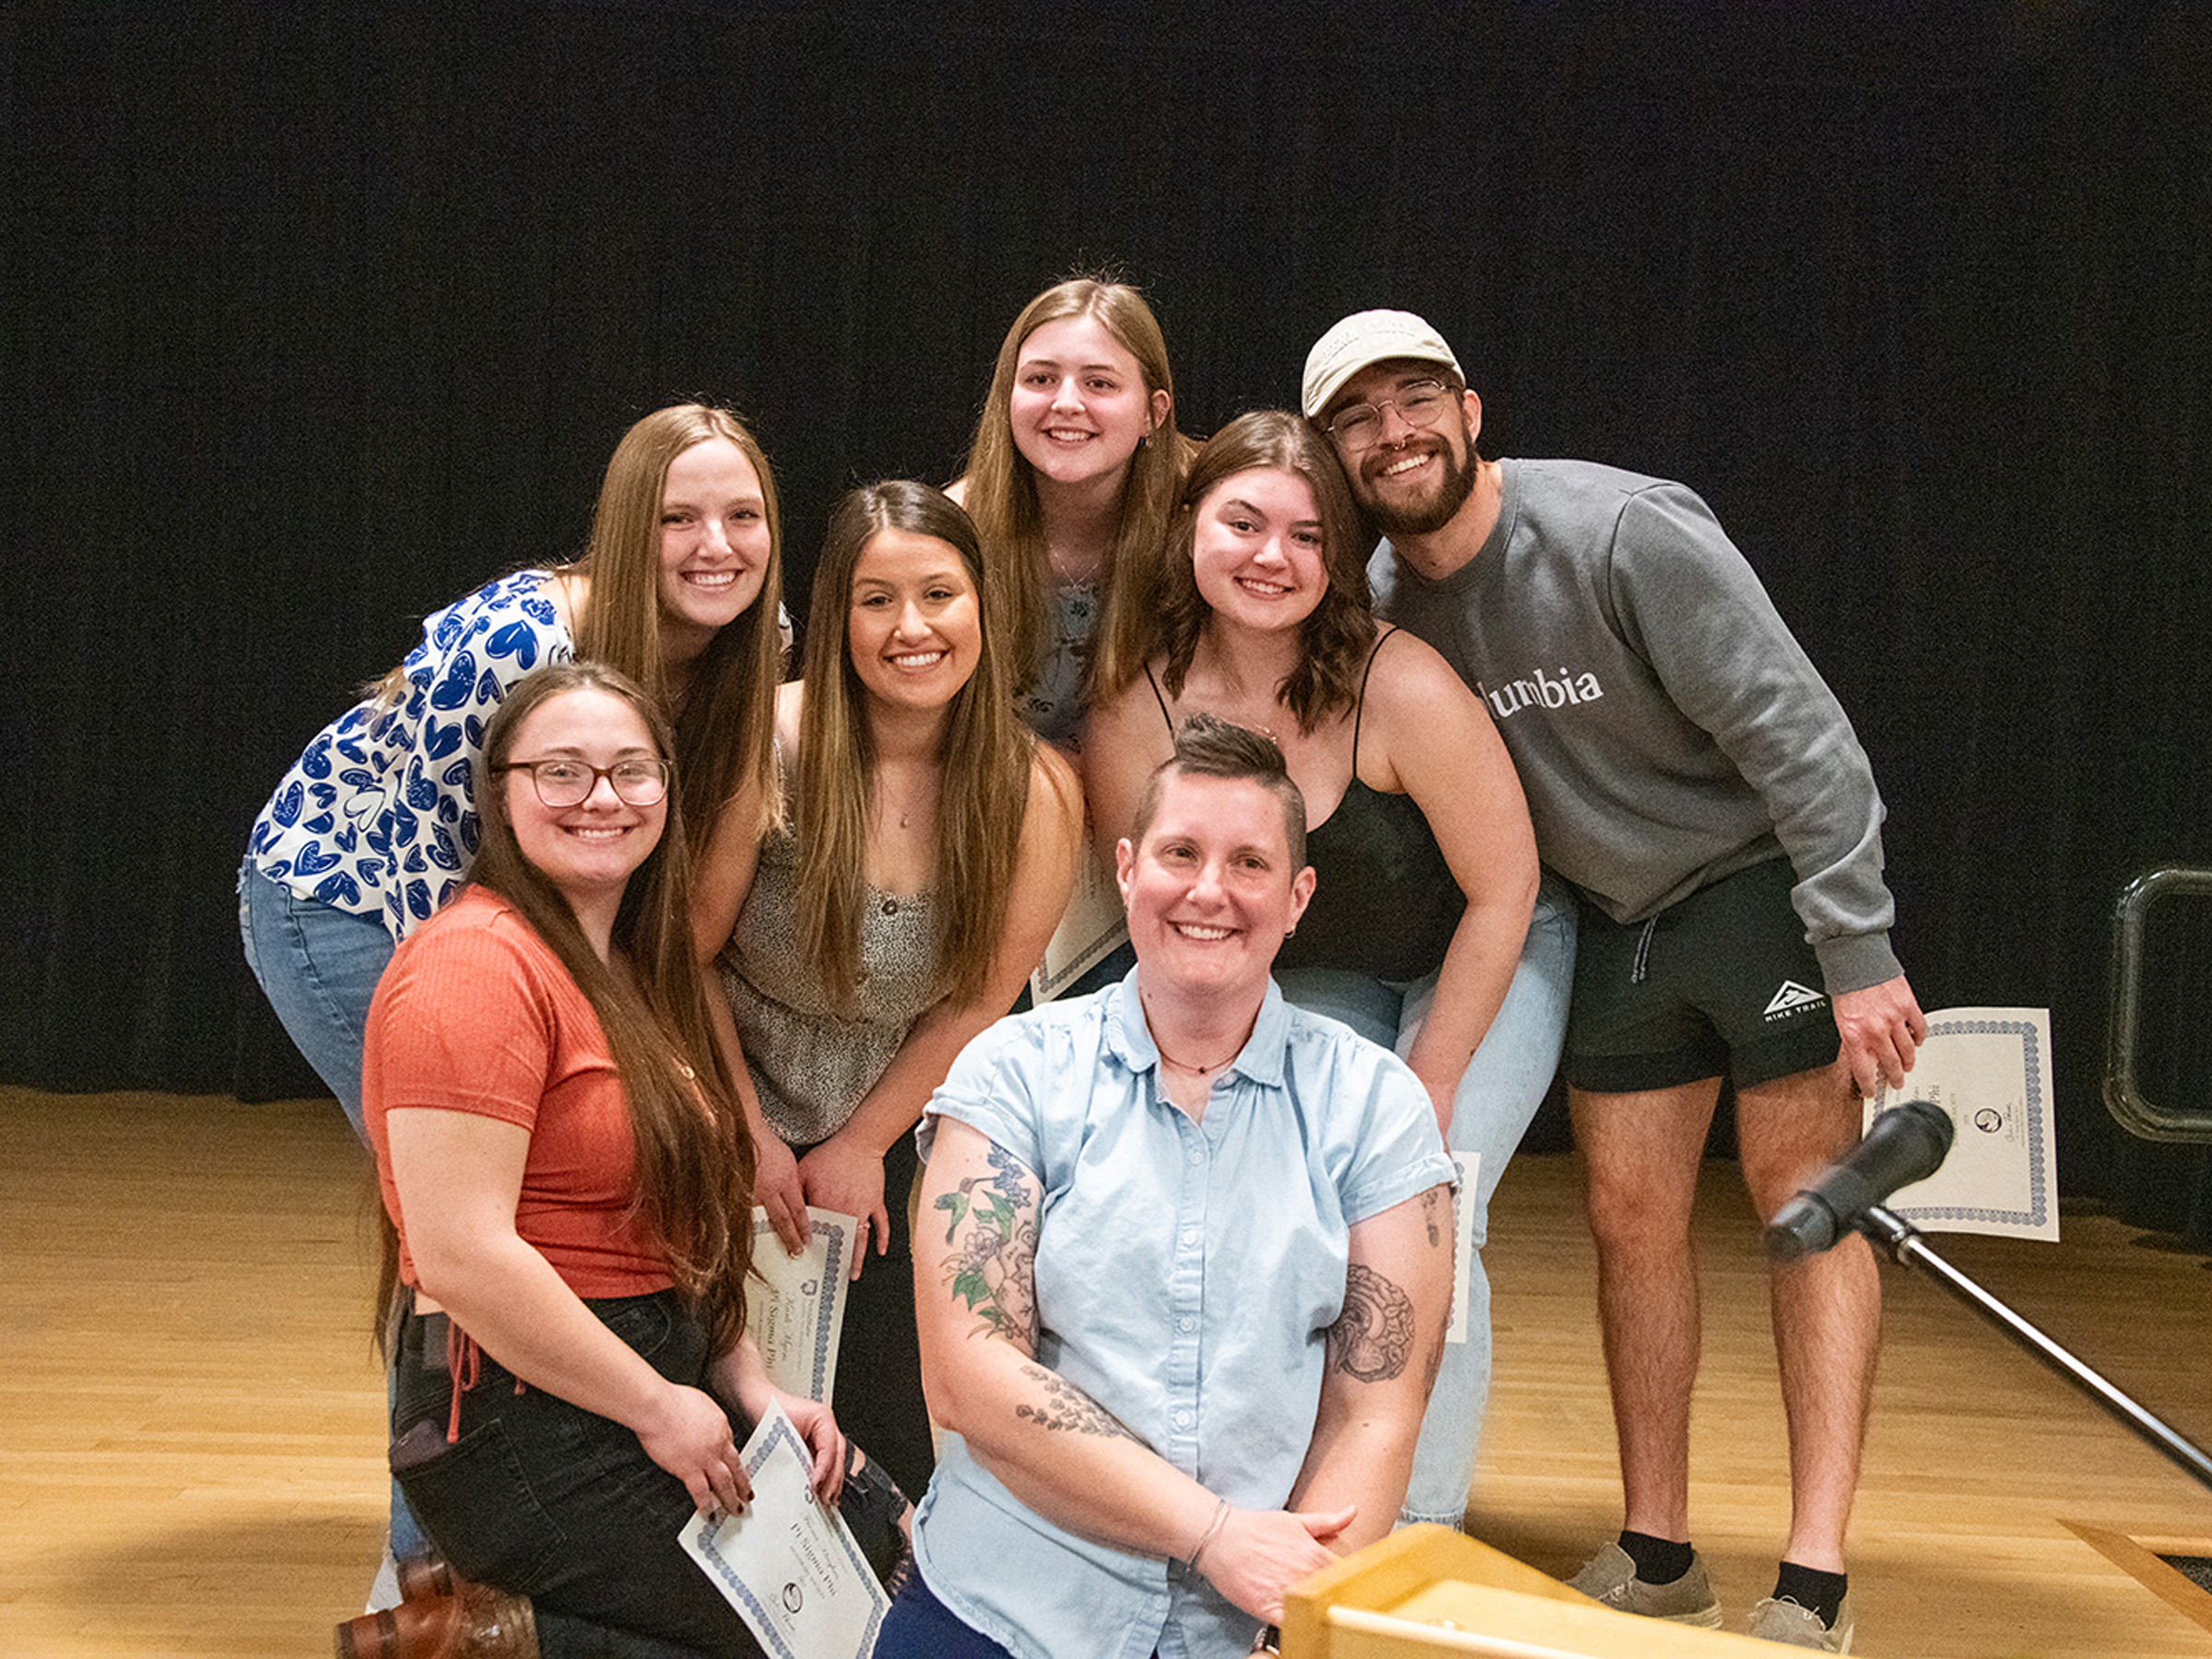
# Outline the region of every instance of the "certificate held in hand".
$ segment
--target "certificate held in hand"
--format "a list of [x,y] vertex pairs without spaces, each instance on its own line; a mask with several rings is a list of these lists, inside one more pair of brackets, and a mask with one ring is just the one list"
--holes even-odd
[[743,1462],[752,1487],[752,1500],[742,1515],[692,1516],[679,1535],[681,1543],[745,1621],[771,1659],[867,1659],[889,1606],[888,1597],[840,1513],[818,1501],[810,1487],[811,1455],[797,1430],[780,1408],[764,1417],[743,1449]]
[[842,1316],[858,1221],[853,1218],[809,1206],[807,1246],[796,1256],[787,1255],[762,1207],[754,1207],[753,1272],[747,1285],[747,1330],[760,1350],[770,1380],[782,1391],[827,1404],[834,1381]]

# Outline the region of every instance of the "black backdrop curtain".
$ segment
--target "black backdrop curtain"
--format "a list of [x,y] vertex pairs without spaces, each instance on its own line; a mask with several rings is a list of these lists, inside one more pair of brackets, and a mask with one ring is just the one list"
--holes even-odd
[[[762,432],[786,498],[787,559],[801,591],[829,500],[853,480],[956,472],[1001,332],[1029,294],[1076,266],[1110,261],[1147,288],[1169,333],[1187,429],[1293,397],[1306,345],[1343,311],[1382,302],[1423,311],[1457,345],[1486,403],[1486,452],[1584,456],[1687,480],[1708,497],[1855,717],[1885,790],[1900,947],[1924,1006],[2026,1002],[2053,1007],[2065,1182],[2212,1237],[2206,1157],[2127,1142],[2100,1107],[2110,906],[2127,876],[2155,864],[2212,864],[2205,519],[2212,471],[2212,30],[2196,5],[1841,6],[1025,6],[930,11],[810,4],[196,5],[167,1],[0,10],[0,311],[6,677],[0,701],[0,1078],[53,1088],[313,1092],[241,966],[229,894],[247,824],[302,741],[408,647],[422,615],[496,571],[577,549],[611,443],[636,415],[684,395],[732,403]],[[2212,1103],[2206,920],[2170,916],[2157,929],[2144,1065],[2169,1103]]]

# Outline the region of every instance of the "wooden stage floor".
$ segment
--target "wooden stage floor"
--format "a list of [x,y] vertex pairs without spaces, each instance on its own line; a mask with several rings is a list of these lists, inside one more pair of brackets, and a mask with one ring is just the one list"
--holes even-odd
[[[218,1097],[52,1096],[0,1088],[0,1655],[18,1659],[324,1654],[334,1620],[360,1607],[376,1557],[385,1499],[382,1381],[369,1344],[370,1247],[364,1158],[329,1101],[246,1107]],[[2212,1496],[1925,1279],[1887,1266],[1888,1333],[1852,1550],[1860,1652],[1941,1659],[2156,1659],[2212,1656],[2212,1597],[2184,1589],[2163,1600],[2066,1524],[2212,1554]],[[1497,1382],[1472,1520],[1477,1535],[1549,1571],[1567,1571],[1619,1524],[1613,1445],[1572,1159],[1556,1155],[1517,1160],[1498,1194],[1488,1255],[1496,1293]],[[2058,1247],[1950,1236],[1942,1253],[2200,1444],[2212,1443],[2212,1275],[2198,1256],[2157,1250],[2112,1219],[2068,1214]],[[1732,1164],[1709,1166],[1699,1219],[1707,1295],[1707,1363],[1694,1417],[1694,1529],[1734,1624],[1768,1588],[1786,1515],[1782,1430],[1756,1241]]]

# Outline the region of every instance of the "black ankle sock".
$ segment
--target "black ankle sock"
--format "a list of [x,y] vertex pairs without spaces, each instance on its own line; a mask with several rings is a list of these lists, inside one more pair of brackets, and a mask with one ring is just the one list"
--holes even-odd
[[1648,1584],[1670,1583],[1681,1578],[1689,1569],[1693,1557],[1692,1546],[1687,1542],[1677,1543],[1638,1532],[1624,1530],[1618,1535],[1618,1547],[1634,1561],[1637,1579]]
[[1792,1599],[1816,1615],[1825,1626],[1835,1626],[1847,1588],[1847,1573],[1821,1571],[1785,1560],[1781,1562],[1773,1599]]

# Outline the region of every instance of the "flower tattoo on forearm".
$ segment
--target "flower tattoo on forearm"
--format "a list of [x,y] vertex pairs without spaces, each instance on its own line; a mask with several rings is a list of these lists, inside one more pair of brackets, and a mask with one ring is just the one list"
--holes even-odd
[[1137,1438],[1110,1412],[1081,1389],[1053,1372],[1038,1366],[1024,1365],[1022,1373],[1041,1384],[1044,1396],[1042,1404],[1019,1403],[1016,1407],[1015,1417],[1046,1430],[1134,1440]]

